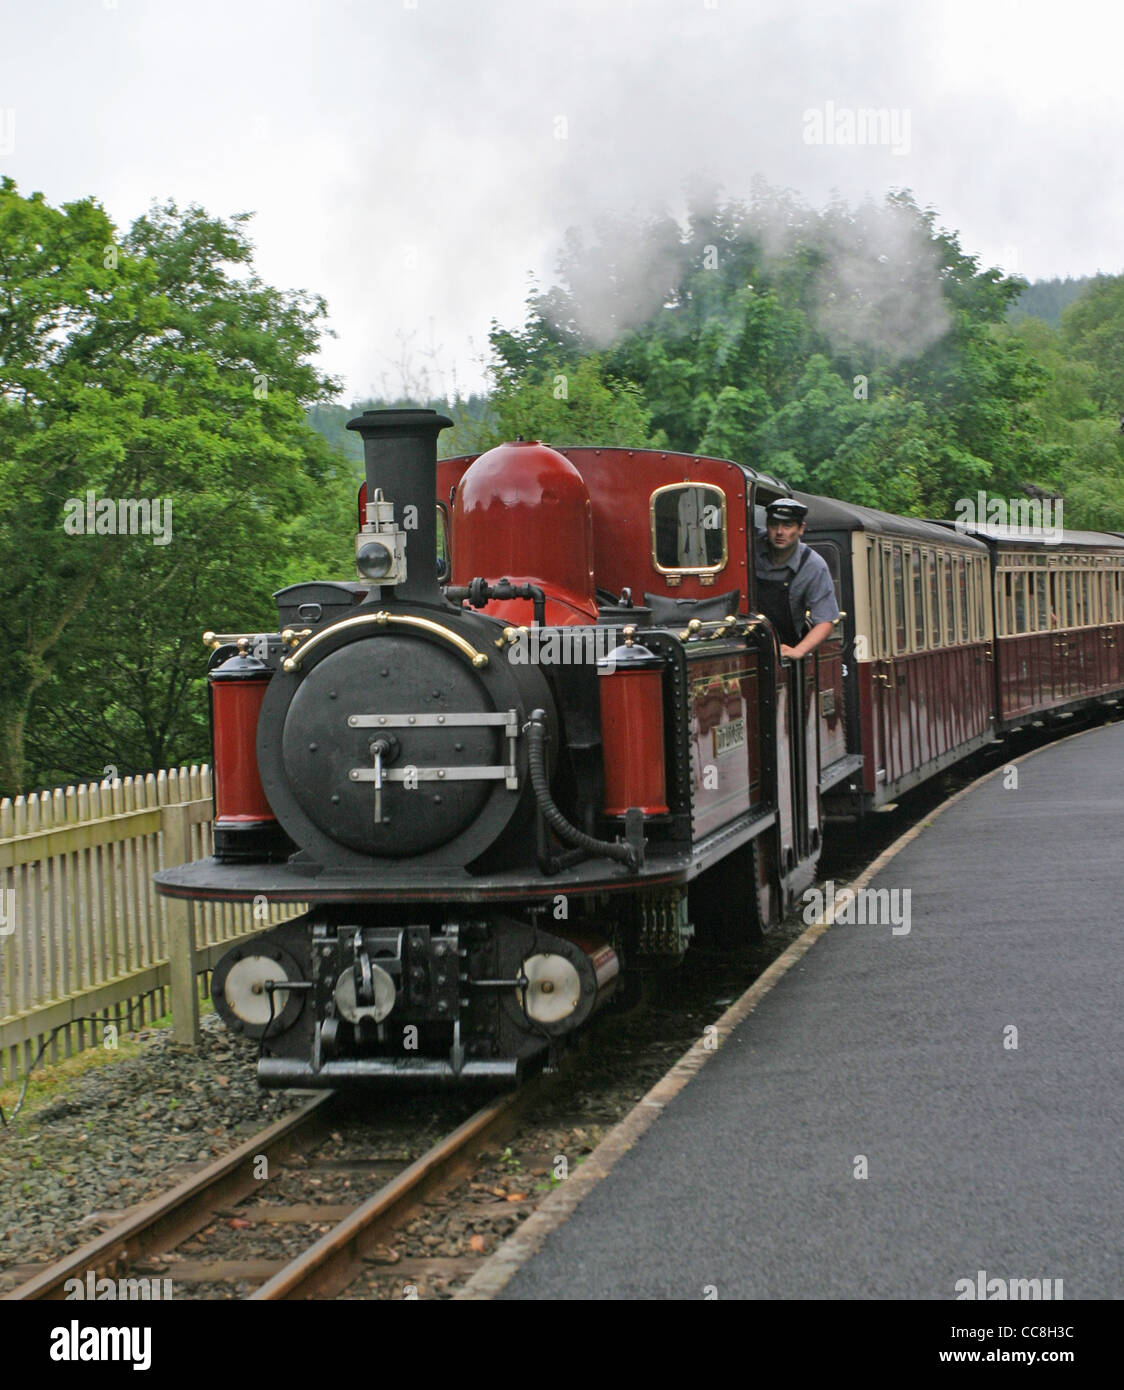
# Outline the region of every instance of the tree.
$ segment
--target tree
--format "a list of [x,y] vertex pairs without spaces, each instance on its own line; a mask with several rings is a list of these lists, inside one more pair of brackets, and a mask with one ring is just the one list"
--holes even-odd
[[329,535],[354,504],[334,457],[306,424],[302,407],[330,395],[335,385],[312,366],[326,306],[320,298],[268,288],[253,272],[246,214],[215,220],[198,208],[156,207],[122,237],[92,198],[51,208],[38,193],[24,199],[7,178],[0,187],[0,286],[6,310],[0,330],[0,477],[13,504],[0,519],[0,628],[8,657],[0,701],[0,792],[18,792],[34,780],[146,768],[205,751],[201,629],[270,626],[268,591],[338,550],[337,572],[348,564],[348,543]]
[[1061,316],[1061,341],[1073,358],[1090,366],[1093,371],[1090,386],[1092,397],[1100,409],[1124,418],[1124,276],[1099,275]]
[[539,438],[554,444],[590,444],[610,440],[619,447],[662,447],[662,437],[651,433],[651,416],[635,383],[617,380],[608,373],[599,354],[591,354],[570,365],[560,361],[550,362],[523,382],[500,379],[492,398],[493,419],[477,436],[477,448],[485,448],[516,437]]
[[1091,302],[1078,301],[1064,318],[1060,332],[1034,317],[1019,322],[1012,333],[1040,365],[1045,377],[1044,388],[1031,405],[1037,430],[1051,454],[1051,463],[1040,479],[1064,497],[1066,526],[1079,529],[1124,531],[1124,440],[1117,410],[1113,409],[1113,380],[1119,368],[1111,343],[1115,332],[1112,302],[1121,303],[1108,277],[1101,277],[1086,290]]

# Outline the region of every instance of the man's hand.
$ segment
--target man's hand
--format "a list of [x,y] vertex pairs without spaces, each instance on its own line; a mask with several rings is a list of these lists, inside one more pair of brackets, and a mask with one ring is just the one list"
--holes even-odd
[[782,643],[780,646],[780,653],[781,657],[790,659],[799,660],[804,655],[794,648]]

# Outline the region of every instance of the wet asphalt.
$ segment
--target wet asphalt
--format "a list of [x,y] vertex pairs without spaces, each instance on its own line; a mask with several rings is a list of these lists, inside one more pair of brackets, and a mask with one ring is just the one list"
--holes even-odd
[[893,1298],[954,1299],[981,1280],[1046,1279],[1063,1281],[1064,1299],[1124,1298],[1122,1112],[1124,1037],[1121,904],[1124,884],[1124,724],[1114,724],[1046,748],[990,780],[945,810],[868,885],[890,890],[864,922],[837,922],[777,984],[701,1072],[505,1288],[509,1299]]

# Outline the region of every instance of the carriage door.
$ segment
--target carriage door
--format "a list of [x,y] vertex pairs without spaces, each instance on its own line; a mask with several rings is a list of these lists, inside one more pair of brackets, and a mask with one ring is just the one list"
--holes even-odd
[[819,775],[817,702],[818,698],[816,656],[788,663],[788,686],[790,702],[789,734],[791,753],[793,824],[796,859],[799,863],[819,851],[820,837]]
[[809,542],[810,547],[825,560],[832,580],[838,607],[843,615],[831,634],[817,650],[815,658],[818,685],[816,719],[818,730],[818,758],[820,772],[844,757],[847,752],[844,679],[846,618],[842,576],[841,550],[838,541],[825,539]]
[[[862,671],[869,680],[869,686],[860,679],[860,704],[869,699],[869,719],[864,719],[861,736],[864,746],[869,790],[876,796],[878,788],[887,781],[887,734],[884,697],[886,669],[883,648],[885,625],[879,544],[873,537],[866,544],[868,631],[856,632],[855,661],[864,663]],[[868,697],[862,693],[868,689]]]

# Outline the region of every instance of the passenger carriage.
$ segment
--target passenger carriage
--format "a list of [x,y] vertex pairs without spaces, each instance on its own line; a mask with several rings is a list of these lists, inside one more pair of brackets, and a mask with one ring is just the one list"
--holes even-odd
[[987,544],[992,576],[989,597],[996,637],[995,688],[996,728],[1005,733],[1035,723],[1065,720],[1094,705],[1119,703],[1124,689],[1124,537],[1107,533],[1074,531],[1021,528],[994,524],[955,525]]
[[843,673],[846,754],[863,761],[857,769],[840,762],[847,775],[833,780],[828,767],[825,789],[835,810],[857,812],[885,807],[909,789],[995,740],[993,697],[993,639],[988,552],[985,543],[940,525],[798,492],[810,510],[805,538],[828,562],[844,612]]

